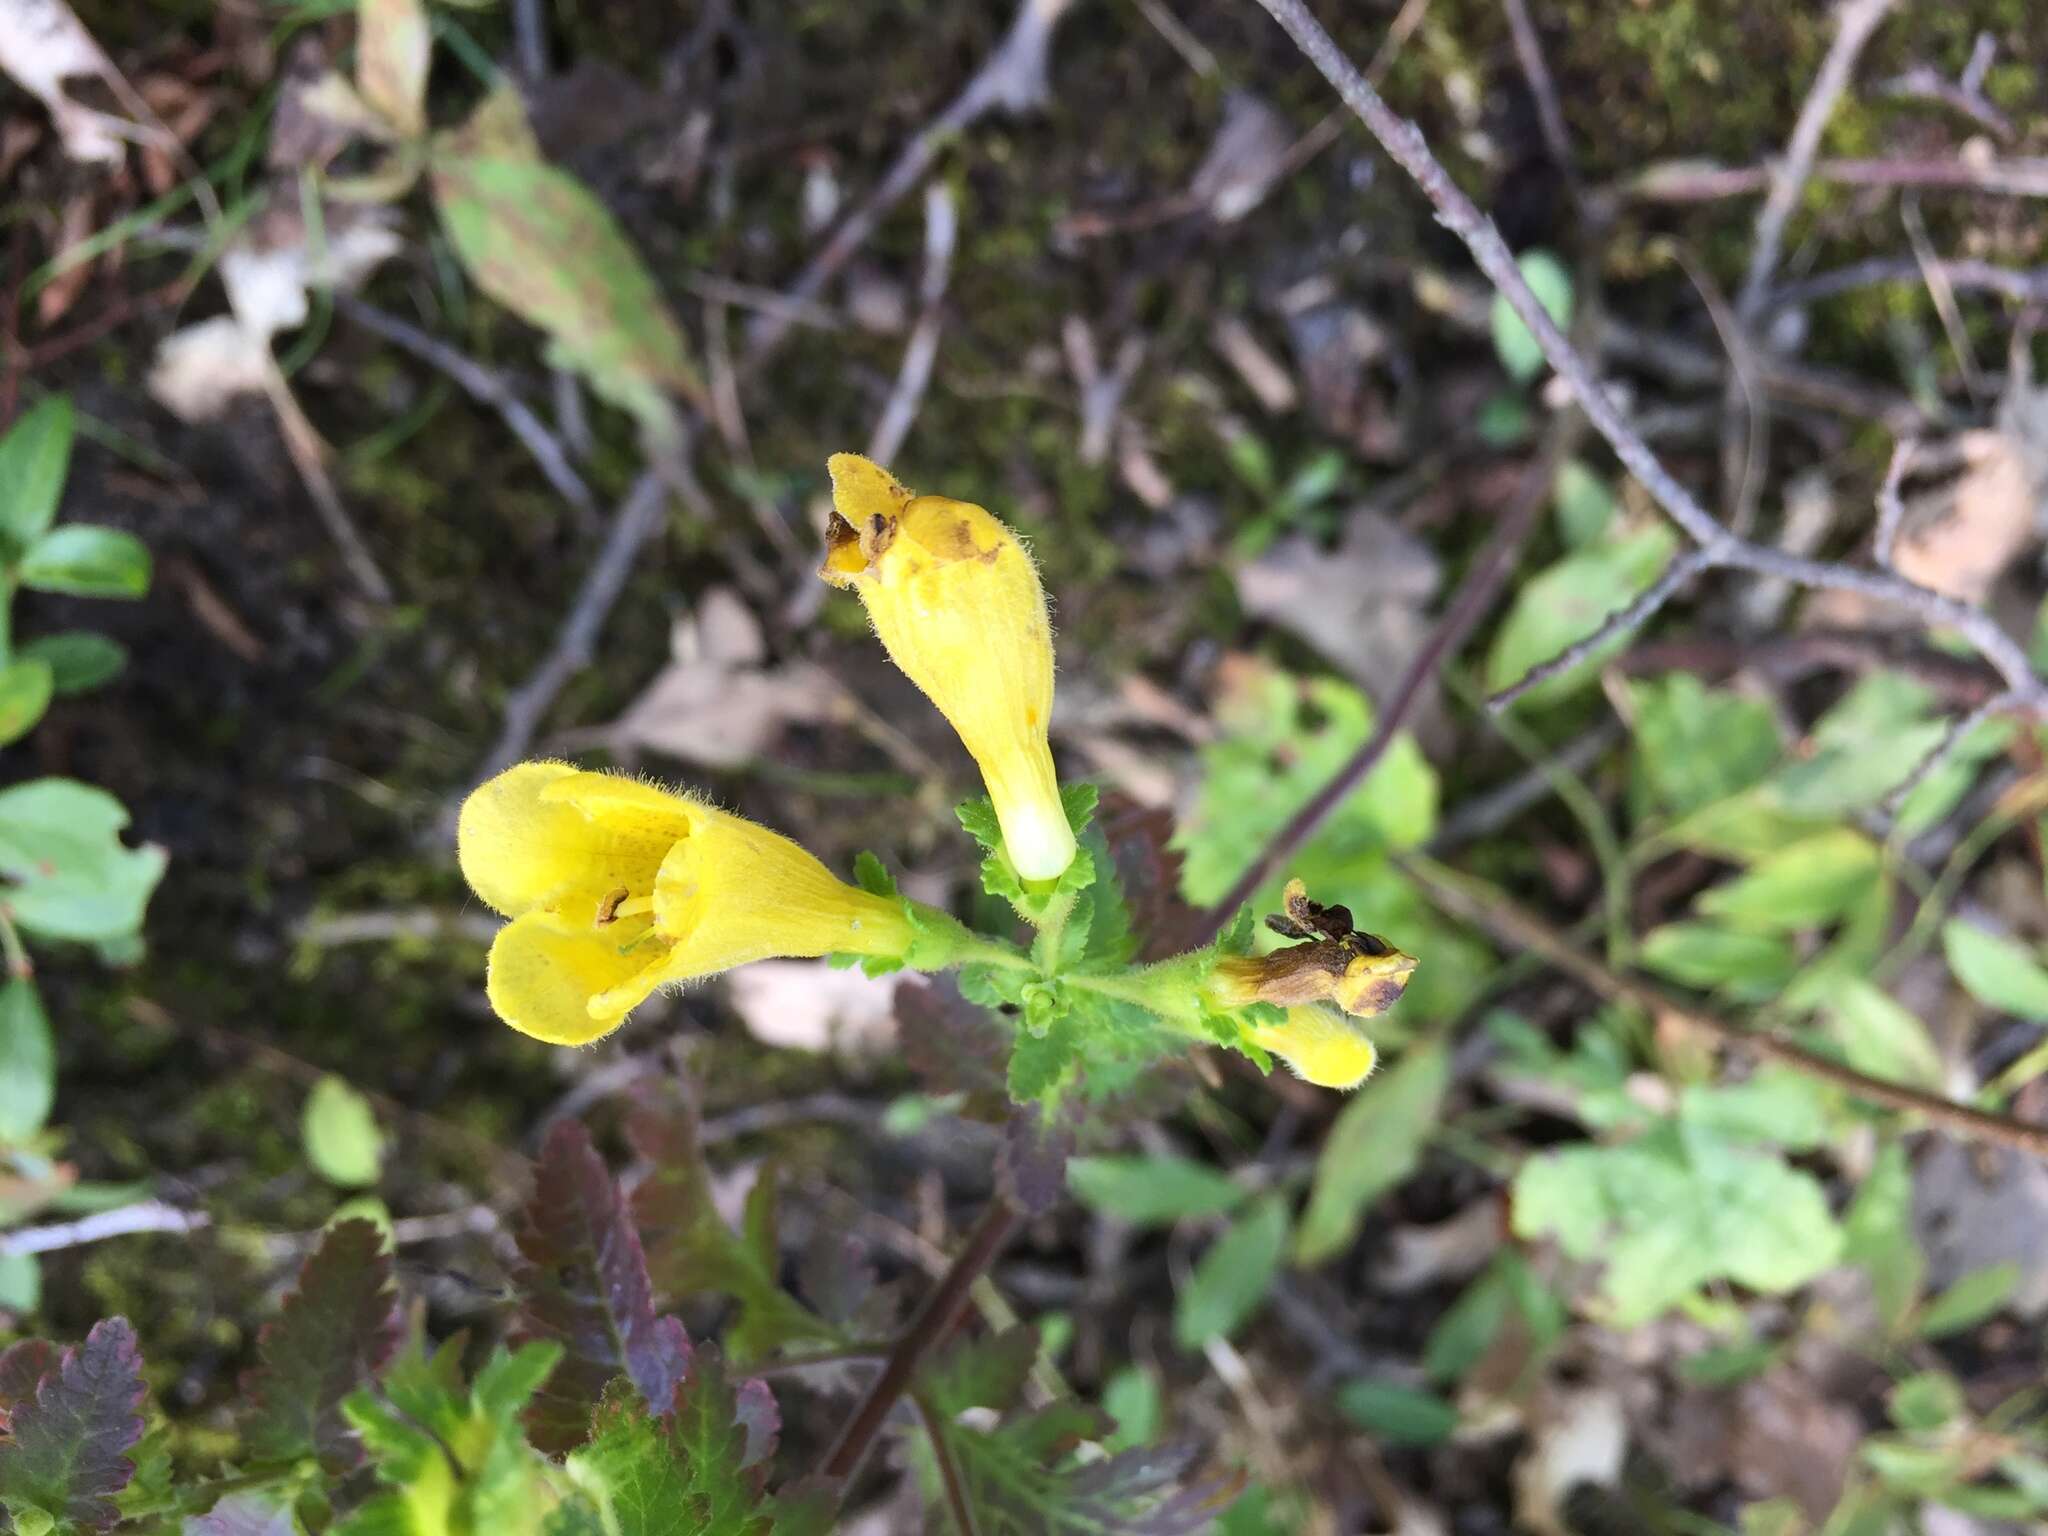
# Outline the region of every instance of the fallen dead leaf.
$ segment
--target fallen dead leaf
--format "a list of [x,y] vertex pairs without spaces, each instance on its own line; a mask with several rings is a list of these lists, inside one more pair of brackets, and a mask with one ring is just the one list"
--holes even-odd
[[677,622],[672,632],[672,660],[607,732],[615,744],[642,747],[711,767],[736,767],[759,758],[789,724],[833,718],[841,711],[842,694],[825,673],[805,661],[766,665],[766,644],[752,612],[732,589],[719,586],[706,593],[695,613]]
[[1250,92],[1234,91],[1225,100],[1223,118],[1215,137],[1190,182],[1187,195],[1220,223],[1233,223],[1256,209],[1285,168],[1294,137],[1285,120],[1274,108]]
[[1287,536],[1236,573],[1240,599],[1248,612],[1294,633],[1371,690],[1382,689],[1403,671],[1427,635],[1425,607],[1438,589],[1440,564],[1427,546],[1384,514],[1363,506],[1348,515],[1341,544],[1327,551],[1305,536]]
[[1619,1481],[1630,1432],[1621,1394],[1611,1388],[1595,1387],[1579,1391],[1560,1391],[1547,1398],[1543,1412],[1531,1415],[1531,1445],[1515,1464],[1513,1475],[1516,1524],[1540,1536],[1575,1536],[1564,1518],[1564,1501],[1572,1490],[1585,1483],[1611,1488]]
[[1481,1200],[1468,1204],[1450,1219],[1432,1224],[1407,1224],[1395,1228],[1390,1235],[1389,1250],[1373,1271],[1374,1288],[1397,1294],[1407,1294],[1439,1282],[1464,1278],[1484,1267],[1501,1245],[1505,1233],[1501,1209],[1493,1201]]
[[0,0],[0,68],[47,107],[69,157],[86,163],[113,163],[122,159],[125,142],[134,132],[124,120],[86,106],[65,93],[64,81],[82,77],[105,78],[113,72],[104,52],[62,0]]
[[2048,1167],[2015,1151],[1975,1151],[1951,1140],[1937,1140],[1914,1169],[1914,1223],[1928,1260],[1927,1284],[1940,1291],[1964,1276],[2006,1262],[2016,1263],[2021,1275],[2006,1304],[2020,1316],[2034,1321],[2048,1316]]
[[1838,1501],[1863,1431],[1857,1416],[1848,1406],[1829,1400],[1804,1373],[1781,1366],[1744,1385],[1739,1392],[1735,1436],[1730,1459],[1739,1485],[1757,1498],[1789,1497],[1817,1524],[1825,1520]]
[[[89,281],[96,263],[87,259],[58,272],[37,296],[37,319],[45,326],[51,325],[69,311]],[[61,215],[56,247],[59,256],[82,243],[93,233],[95,198],[88,192],[79,192],[67,201]]]
[[730,1001],[751,1034],[762,1043],[779,1048],[851,1056],[873,1055],[892,1048],[896,1040],[895,997],[901,974],[870,978],[856,968],[836,969],[823,960],[776,960],[756,963],[733,972],[728,980]]
[[1894,563],[1900,575],[1963,601],[1981,604],[1998,578],[2034,539],[2039,491],[2020,443],[2005,431],[1983,430],[1965,433],[1957,444],[1966,467],[1954,486],[1949,506],[1921,526],[1907,528],[1897,541]]

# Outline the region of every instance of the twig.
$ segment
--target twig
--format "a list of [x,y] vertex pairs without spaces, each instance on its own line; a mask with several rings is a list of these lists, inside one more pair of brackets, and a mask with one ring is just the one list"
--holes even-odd
[[1879,515],[1874,537],[1873,558],[1875,565],[1885,570],[1893,570],[1896,541],[1903,522],[1905,511],[1901,488],[1904,477],[1909,471],[1918,448],[1914,439],[1906,438],[1896,443],[1876,500]]
[[1939,259],[1925,263],[1914,257],[1875,257],[1773,288],[1763,303],[1764,312],[1813,303],[1864,287],[1924,280],[1931,269],[1954,291],[1980,291],[1993,293],[2023,304],[2048,302],[2048,268],[2017,270],[1974,259]]
[[1985,396],[1984,385],[1966,333],[1954,291],[1933,251],[1924,220],[1920,213],[1916,194],[1907,194],[1900,201],[1900,214],[1913,256],[1958,364],[1966,389],[1975,401],[1982,402]]
[[516,762],[527,751],[546,712],[569,681],[591,662],[599,635],[644,546],[662,526],[670,487],[661,470],[647,470],[636,480],[614,514],[611,526],[550,649],[538,667],[506,699],[500,733],[477,770],[481,780]]
[[1705,552],[1696,548],[1679,553],[1647,589],[1626,606],[1612,612],[1596,629],[1544,662],[1531,667],[1518,681],[1487,698],[1486,707],[1494,711],[1503,710],[1532,690],[1555,677],[1574,670],[1620,636],[1639,627],[1694,578],[1712,565]]
[[1951,82],[1931,66],[1922,64],[1882,84],[1878,89],[1883,94],[1897,98],[1931,100],[1968,116],[2006,143],[2014,137],[2011,122],[1983,93],[1982,84],[1997,51],[1996,37],[1988,31],[1977,35],[1970,58],[1959,80]]
[[1895,816],[1914,791],[1942,765],[1962,742],[1981,725],[1994,716],[2013,712],[2023,704],[2015,694],[2007,690],[1984,700],[1966,713],[1953,719],[1944,735],[1915,765],[1907,777],[1887,794],[1885,804],[1886,812]]
[[1575,202],[1582,202],[1582,192],[1556,87],[1542,50],[1540,38],[1527,7],[1527,0],[1503,0],[1519,64],[1535,102],[1539,127],[1551,158],[1561,174]]
[[1625,739],[1626,733],[1617,720],[1606,718],[1563,747],[1540,760],[1503,785],[1462,800],[1425,845],[1425,851],[1439,857],[1491,835],[1510,824],[1525,811],[1551,796],[1561,778],[1583,778],[1594,764]]
[[566,450],[537,415],[511,387],[504,377],[408,322],[347,295],[336,294],[336,305],[350,320],[442,372],[479,403],[496,411],[525,447],[549,483],[586,518],[596,518],[597,506],[589,487],[571,465]]
[[[1913,188],[1975,191],[2028,198],[2048,197],[2048,157],[2012,158],[1979,163],[1958,158],[1824,159],[1813,164],[1810,179],[1837,185],[1892,189]],[[1651,166],[1617,188],[1621,197],[1638,201],[1681,203],[1707,202],[1766,191],[1775,184],[1772,166],[1728,167],[1682,162]]]
[[945,185],[936,182],[926,188],[925,264],[920,289],[921,310],[906,347],[897,380],[871,437],[867,456],[884,465],[893,460],[910,432],[928,386],[937,353],[942,324],[942,311],[957,234],[957,217],[952,194]]
[[925,1428],[946,1500],[956,1528],[955,1536],[979,1536],[972,1503],[951,1446],[946,1439],[940,1415],[923,1394],[912,1393],[911,1397]]
[[1740,569],[1809,587],[1847,591],[1907,609],[1932,628],[1952,628],[1969,640],[2031,706],[2044,693],[2023,649],[1984,611],[1894,576],[1823,562],[1748,543],[1719,526],[1626,422],[1584,358],[1556,326],[1533,293],[1496,228],[1455,184],[1415,127],[1392,112],[1299,0],[1260,0],[1391,156],[1411,175],[1436,210],[1440,221],[1464,242],[1476,262],[1531,331],[1546,358],[1620,461],[1707,558],[1703,569]]
[[280,368],[266,358],[264,388],[278,421],[288,455],[353,580],[367,598],[380,605],[392,603],[395,594],[329,477],[325,462],[327,448],[297,402]]
[[1742,668],[1754,667],[1774,677],[1792,681],[1830,665],[1858,674],[1892,669],[1923,683],[1949,702],[1968,709],[2003,690],[1998,674],[1978,660],[1939,651],[1918,635],[1895,631],[1813,630],[1765,636],[1696,636],[1639,645],[1616,659],[1614,667],[1626,676],[1642,676],[1682,670],[1720,678]]
[[[880,219],[918,183],[946,145],[993,109],[1022,110],[1044,99],[1046,59],[1053,29],[1074,0],[1022,0],[1008,34],[955,99],[908,142],[874,189],[847,215],[788,287],[784,300],[797,304],[812,304],[868,237]],[[746,368],[757,368],[779,347],[792,322],[786,309],[766,314],[752,332],[743,358]]]
[[1435,628],[1378,713],[1372,734],[1268,843],[1221,899],[1200,914],[1200,920],[1182,946],[1193,947],[1214,938],[1243,904],[1252,898],[1355,790],[1382,757],[1420,699],[1427,682],[1450,656],[1454,655],[1492,605],[1514,568],[1521,548],[1551,496],[1558,466],[1568,455],[1579,426],[1575,412],[1557,419],[1540,454],[1527,470],[1515,500],[1501,520],[1490,549],[1473,565]]
[[1425,859],[1402,856],[1395,861],[1439,910],[1492,932],[1503,944],[1535,954],[1553,967],[1570,975],[1608,1002],[1627,1003],[1711,1035],[1730,1046],[1833,1083],[1863,1100],[1924,1116],[1930,1123],[1957,1136],[2012,1148],[2048,1161],[2048,1128],[1985,1112],[1896,1083],[1874,1078],[1769,1033],[1754,1031],[1682,1002],[1650,984],[1622,974],[1577,949],[1557,930],[1492,886]]
[[1736,301],[1736,314],[1746,325],[1754,318],[1780,257],[1785,230],[1812,173],[1822,135],[1852,77],[1858,56],[1897,0],[1845,0],[1838,13],[1836,34],[1808,91],[1781,163],[1772,172],[1770,190],[1758,215],[1750,259]]
[[826,1454],[819,1468],[825,1478],[848,1479],[860,1465],[898,1400],[909,1388],[914,1375],[930,1351],[951,1332],[968,1303],[972,1287],[1010,1239],[1022,1221],[1020,1211],[999,1195],[994,1197],[966,1244],[924,1303]]
[[19,1257],[69,1249],[120,1236],[143,1234],[187,1234],[211,1227],[212,1219],[206,1212],[182,1210],[157,1200],[146,1200],[89,1215],[73,1222],[17,1229],[0,1235],[0,1256]]

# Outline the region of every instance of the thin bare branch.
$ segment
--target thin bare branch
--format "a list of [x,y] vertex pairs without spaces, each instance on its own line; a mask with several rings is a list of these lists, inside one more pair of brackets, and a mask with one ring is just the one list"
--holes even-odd
[[[1844,158],[1819,160],[1812,168],[1810,179],[1830,184],[1894,190],[1912,188],[1978,192],[2028,198],[2048,198],[2048,157],[2019,157],[1981,162],[1953,157],[1898,157],[1869,159]],[[1626,200],[1672,203],[1706,202],[1765,192],[1774,184],[1772,166],[1726,167],[1687,161],[1652,165],[1615,189]]]
[[2025,708],[2025,701],[2012,691],[2005,691],[1981,702],[1968,712],[1953,719],[1943,737],[1919,760],[1907,777],[1886,796],[1885,810],[1894,816],[1913,793],[1945,763],[1963,741],[1990,718]]
[[1909,472],[1918,449],[1917,441],[1907,438],[1896,443],[1882,484],[1875,500],[1879,514],[1874,539],[1873,562],[1884,570],[1893,570],[1896,541],[1902,525],[1905,511],[1901,487],[1905,476]]
[[1897,0],[1844,0],[1837,15],[1837,32],[1806,96],[1781,163],[1773,171],[1769,193],[1758,214],[1751,256],[1735,304],[1737,316],[1746,324],[1756,315],[1781,253],[1785,230],[1813,171],[1823,133],[1851,79],[1858,56]]
[[213,1220],[205,1212],[184,1210],[156,1200],[147,1200],[95,1213],[71,1222],[19,1229],[0,1235],[0,1256],[14,1257],[53,1252],[82,1246],[120,1236],[144,1234],[188,1234],[208,1228]]
[[867,456],[884,465],[895,458],[915,421],[931,377],[940,338],[944,297],[947,291],[957,230],[957,216],[951,190],[936,182],[926,188],[925,264],[920,289],[920,313],[908,342],[894,387],[871,437]]
[[336,294],[336,307],[351,321],[427,363],[453,381],[479,403],[497,412],[523,445],[554,489],[583,515],[594,519],[598,509],[589,487],[572,466],[564,446],[502,376],[408,322],[348,295]]
[[1618,639],[1640,627],[1696,576],[1716,563],[1705,551],[1695,548],[1677,553],[1656,580],[1630,603],[1610,614],[1596,629],[1551,658],[1531,668],[1519,680],[1485,700],[1489,710],[1503,710],[1530,691],[1553,678],[1572,671]]
[[1519,64],[1534,99],[1539,125],[1548,151],[1577,202],[1582,196],[1557,89],[1543,53],[1540,38],[1528,10],[1527,0],[1503,0]]
[[955,1536],[978,1536],[978,1528],[971,1500],[951,1445],[946,1438],[940,1415],[922,1394],[912,1394],[912,1401],[924,1426],[946,1501],[955,1526]]
[[1868,286],[1923,281],[1932,269],[1951,290],[1989,292],[2019,303],[2048,303],[2048,268],[2012,269],[1973,259],[1938,259],[1925,263],[1914,257],[1875,257],[1773,288],[1762,306],[1767,311],[1814,303]]
[[1982,92],[1983,81],[1997,53],[1997,39],[1989,31],[1978,34],[1971,57],[1959,79],[1950,81],[1931,66],[1922,64],[1880,85],[1879,93],[1897,98],[1934,101],[1972,119],[2007,144],[2014,138],[2011,121]]

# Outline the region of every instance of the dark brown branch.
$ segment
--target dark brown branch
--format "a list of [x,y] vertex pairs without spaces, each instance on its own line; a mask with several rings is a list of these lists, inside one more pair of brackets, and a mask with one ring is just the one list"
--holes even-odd
[[1535,954],[1607,1001],[1632,1004],[1661,1019],[1671,1019],[1717,1038],[1724,1044],[1835,1084],[1862,1100],[1923,1116],[1928,1122],[1958,1137],[2009,1147],[2048,1161],[2048,1128],[1983,1111],[1899,1084],[1871,1077],[1772,1034],[1751,1030],[1681,1001],[1650,984],[1618,972],[1574,947],[1560,932],[1495,888],[1424,859],[1402,858],[1396,861],[1441,911],[1489,931],[1506,946]]
[[932,1349],[952,1332],[966,1306],[973,1283],[984,1273],[1015,1232],[1022,1218],[1018,1209],[998,1194],[991,1202],[965,1246],[924,1303],[824,1457],[819,1470],[826,1479],[848,1479],[857,1470],[898,1401],[908,1391],[916,1372]]

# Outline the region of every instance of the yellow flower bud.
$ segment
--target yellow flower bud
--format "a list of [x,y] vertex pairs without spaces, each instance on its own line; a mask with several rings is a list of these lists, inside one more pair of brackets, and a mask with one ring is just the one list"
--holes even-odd
[[1247,1032],[1252,1042],[1284,1060],[1303,1079],[1318,1086],[1341,1090],[1354,1089],[1370,1075],[1376,1065],[1376,1048],[1352,1020],[1318,1004],[1289,1007],[1284,1023],[1254,1025]]
[[535,761],[511,767],[473,791],[460,812],[457,850],[464,875],[481,900],[511,919],[492,944],[486,990],[494,1011],[516,1030],[552,1044],[583,1045],[611,1031],[657,988],[773,956],[815,956],[836,952],[893,958],[909,951],[914,933],[901,905],[840,882],[812,854],[772,831],[699,802],[623,776],[577,770],[567,763]]
[[943,497],[914,495],[873,462],[844,452],[829,459],[835,505],[822,577],[859,595],[888,654],[951,723],[982,772],[1011,861],[1023,879],[1055,880],[1072,861],[1077,847],[1061,803],[1047,735],[1053,695],[1053,648],[1047,608],[1035,565],[1013,532],[983,508]]

